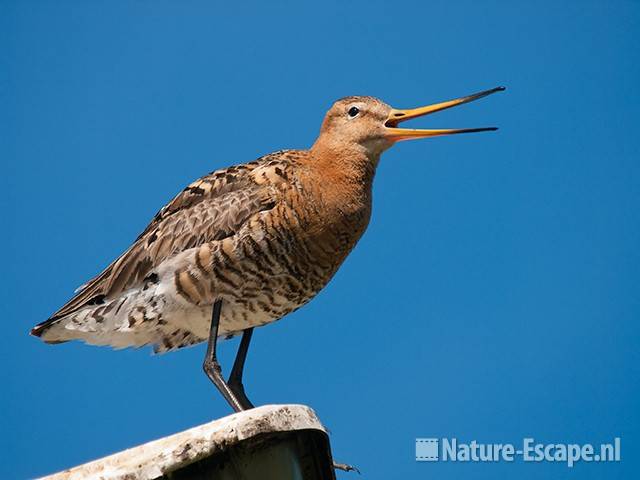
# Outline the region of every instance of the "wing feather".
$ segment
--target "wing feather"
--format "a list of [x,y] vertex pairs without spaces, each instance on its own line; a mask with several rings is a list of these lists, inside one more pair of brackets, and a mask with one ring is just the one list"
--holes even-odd
[[204,243],[225,238],[232,235],[249,219],[256,213],[273,208],[277,200],[277,191],[269,183],[256,183],[250,173],[259,163],[253,163],[216,171],[192,183],[157,213],[152,221],[138,237],[133,245],[97,276],[81,287],[77,294],[47,320],[34,328],[34,333],[50,322],[70,314],[86,306],[99,303],[106,297],[114,296],[141,283],[160,263],[176,254]]

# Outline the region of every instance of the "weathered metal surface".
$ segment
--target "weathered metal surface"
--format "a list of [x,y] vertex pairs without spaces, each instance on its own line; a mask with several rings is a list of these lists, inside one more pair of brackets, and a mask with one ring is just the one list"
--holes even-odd
[[[240,464],[250,457],[262,463],[268,457],[272,465],[279,463],[280,467],[292,473],[285,478],[333,478],[329,448],[325,430],[312,409],[302,405],[267,405],[228,416],[221,419],[90,462],[43,478],[47,480],[77,480],[81,479],[126,480],[147,480],[168,477],[191,478],[179,472],[200,462],[206,467],[199,468],[197,478],[236,478],[233,472],[239,467],[227,468],[229,456],[237,448]],[[314,447],[322,450],[316,452],[319,460],[312,462],[312,467],[302,464],[296,457],[295,443],[314,441]],[[315,471],[324,470],[325,474],[308,476],[302,472],[311,468]],[[283,435],[283,432],[299,432],[299,435]],[[216,461],[217,456],[224,456],[224,462]],[[268,451],[269,442],[273,443],[273,452]],[[241,478],[254,478],[243,474]],[[311,441],[310,433],[315,436]],[[318,443],[319,435],[323,440]]]

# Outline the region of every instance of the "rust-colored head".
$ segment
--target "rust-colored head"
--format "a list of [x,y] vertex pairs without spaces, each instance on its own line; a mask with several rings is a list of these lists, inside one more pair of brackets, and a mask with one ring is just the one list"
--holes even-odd
[[394,109],[377,98],[365,96],[356,96],[346,97],[336,101],[326,115],[316,145],[333,149],[349,149],[357,148],[364,151],[369,157],[376,158],[385,150],[398,141],[462,133],[496,130],[496,127],[457,129],[412,129],[398,128],[398,124],[404,121],[470,102],[504,89],[504,87],[499,87],[481,92],[468,96],[419,108],[403,110]]

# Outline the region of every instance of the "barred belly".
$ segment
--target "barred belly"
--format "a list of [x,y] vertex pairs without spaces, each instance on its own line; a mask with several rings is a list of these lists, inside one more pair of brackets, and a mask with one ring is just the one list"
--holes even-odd
[[[272,213],[265,213],[252,222],[238,235],[215,242],[211,242],[181,254],[168,264],[165,272],[160,269],[161,278],[171,281],[166,290],[170,297],[175,299],[175,314],[171,315],[175,322],[204,340],[208,335],[213,303],[219,299],[223,301],[219,331],[220,336],[234,335],[248,328],[265,325],[279,319],[304,305],[322,289],[334,274],[347,252],[342,253],[335,242],[324,236],[310,236],[295,227],[299,226],[288,216],[277,210],[278,219],[286,224],[282,226],[275,223],[271,217]],[[288,236],[278,235],[279,231],[286,231]]]

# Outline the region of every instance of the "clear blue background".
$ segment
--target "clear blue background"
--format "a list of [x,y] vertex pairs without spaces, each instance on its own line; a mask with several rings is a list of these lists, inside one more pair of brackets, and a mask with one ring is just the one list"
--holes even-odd
[[[376,179],[374,215],[367,233],[330,285],[309,305],[279,323],[256,331],[248,362],[247,389],[256,403],[304,403],[313,407],[330,430],[335,459],[357,465],[365,478],[631,478],[640,466],[640,275],[640,138],[638,128],[640,89],[640,4],[636,2],[398,2],[239,4],[208,2],[5,2],[0,3],[0,157],[2,161],[2,333],[0,478],[22,478],[49,473],[229,414],[229,408],[201,372],[203,345],[158,358],[145,349],[118,352],[74,343],[50,347],[27,335],[29,328],[59,307],[77,287],[123,251],[164,203],[192,180],[213,169],[250,160],[280,148],[305,148],[313,142],[326,108],[338,97],[355,94],[375,95],[400,108],[421,105],[504,84],[507,92],[413,123],[433,127],[501,126],[499,132],[401,143],[383,156]],[[615,464],[489,464],[415,463],[414,438],[431,436],[504,443],[530,436],[545,442],[606,442],[622,436],[622,462]],[[222,363],[230,368],[237,340],[222,345]]]

